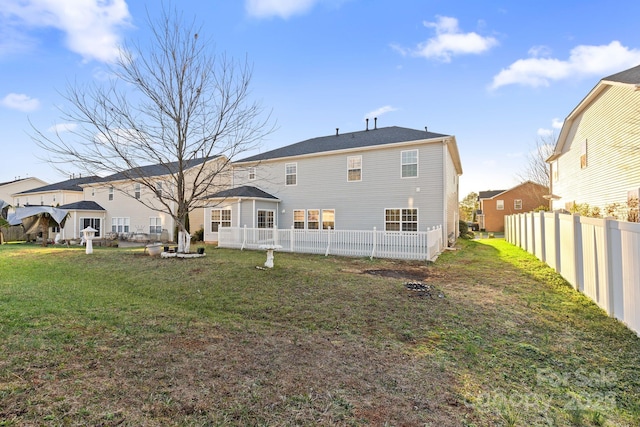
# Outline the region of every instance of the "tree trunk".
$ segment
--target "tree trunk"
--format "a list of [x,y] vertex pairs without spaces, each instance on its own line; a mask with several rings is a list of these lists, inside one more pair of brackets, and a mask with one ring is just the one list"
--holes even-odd
[[42,232],[42,246],[47,246],[48,240],[48,239],[49,218],[46,214],[42,214],[39,219],[39,222],[40,228]]
[[190,247],[191,237],[189,233],[181,229],[178,233],[178,252],[183,253],[189,253],[190,251]]

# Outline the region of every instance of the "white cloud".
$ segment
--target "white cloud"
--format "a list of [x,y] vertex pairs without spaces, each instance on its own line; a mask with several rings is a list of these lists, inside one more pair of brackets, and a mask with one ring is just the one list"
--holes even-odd
[[564,123],[564,120],[561,120],[557,118],[554,118],[552,121],[552,127],[555,129],[561,129]]
[[29,112],[37,110],[40,106],[40,102],[38,99],[29,97],[29,96],[24,94],[10,93],[3,98],[0,103],[4,106],[8,108],[13,109],[24,112]]
[[[85,61],[96,60],[103,62],[111,62],[118,58],[121,39],[120,31],[125,27],[129,26],[131,17],[125,0],[10,0],[3,8],[0,18],[0,26],[13,29],[14,34],[18,27],[22,31],[43,28],[55,28],[65,34],[65,43],[68,49],[82,56]],[[20,43],[19,37],[13,37],[13,43]]]
[[410,49],[404,48],[394,45],[392,47],[404,55],[409,54],[413,56],[438,59],[444,62],[450,62],[453,56],[472,54],[482,54],[498,44],[498,40],[493,37],[484,37],[474,32],[470,32],[464,33],[460,30],[457,19],[452,17],[438,16],[436,22],[423,22],[425,27],[435,29],[436,36],[418,44],[416,48]]
[[537,131],[537,135],[544,138],[545,137],[551,137],[553,134],[554,136],[554,130],[552,129],[539,128]]
[[294,15],[298,15],[306,13],[316,4],[319,3],[319,0],[245,0],[245,9],[249,15],[258,18],[267,18],[275,16],[286,19]]
[[[518,60],[505,69],[501,70],[494,78],[490,88],[494,89],[511,84],[517,84],[534,87],[549,86],[550,82],[574,77],[591,76],[604,76],[640,64],[640,49],[631,49],[621,45],[619,41],[614,41],[607,45],[593,46],[581,45],[572,49],[567,60],[548,58],[534,57]],[[536,49],[529,53],[540,54],[542,50]]]
[[398,109],[391,106],[387,105],[374,110],[366,114],[364,118],[368,118],[372,119],[378,117],[382,115],[390,112],[397,111]]
[[60,123],[62,124],[57,124],[47,129],[49,132],[58,134],[61,133],[70,132],[74,131],[77,127],[77,124],[73,123]]

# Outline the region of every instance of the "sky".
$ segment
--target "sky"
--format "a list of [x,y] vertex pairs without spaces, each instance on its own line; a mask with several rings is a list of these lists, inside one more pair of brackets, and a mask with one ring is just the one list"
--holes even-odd
[[[471,192],[508,189],[519,184],[530,154],[540,141],[555,141],[564,119],[602,78],[640,64],[639,2],[635,0],[605,1],[579,0],[506,0],[502,1],[448,0],[184,0],[171,4],[189,21],[194,20],[214,43],[215,51],[252,64],[251,96],[269,113],[277,129],[265,138],[259,150],[265,151],[316,137],[365,129],[365,119],[377,117],[378,127],[399,126],[456,136],[464,173],[460,179],[460,199]],[[51,135],[57,130],[62,134],[75,126],[60,119],[66,107],[63,95],[69,85],[103,83],[121,45],[149,38],[149,21],[159,16],[160,0],[0,0],[0,182],[34,176],[51,183],[68,179],[41,159],[45,156],[32,139],[36,130]]]

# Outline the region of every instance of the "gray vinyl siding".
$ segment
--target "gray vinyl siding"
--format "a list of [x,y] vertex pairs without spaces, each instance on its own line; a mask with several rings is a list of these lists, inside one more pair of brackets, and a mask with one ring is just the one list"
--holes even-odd
[[[443,181],[443,153],[447,153],[441,142],[433,142],[344,152],[267,161],[256,165],[256,180],[249,181],[245,165],[235,166],[234,186],[253,185],[280,199],[277,218],[279,228],[290,228],[293,224],[293,211],[300,209],[307,211],[311,209],[335,209],[335,228],[359,230],[376,228],[383,230],[385,208],[418,208],[419,231],[442,224],[445,200]],[[401,151],[418,149],[418,178],[401,178]],[[347,178],[347,157],[362,155],[362,181],[349,182]],[[297,186],[285,186],[285,167],[286,163],[297,163]]]
[[[640,109],[640,93],[624,86],[608,86],[573,122],[562,154],[557,160],[558,179],[553,181],[553,193],[562,198],[553,203],[553,209],[563,209],[567,203],[585,203],[592,207],[598,207],[604,212],[606,206],[615,202],[626,204],[628,190],[640,188],[640,121],[637,116]],[[581,144],[587,140],[587,167],[582,169],[580,164]]]

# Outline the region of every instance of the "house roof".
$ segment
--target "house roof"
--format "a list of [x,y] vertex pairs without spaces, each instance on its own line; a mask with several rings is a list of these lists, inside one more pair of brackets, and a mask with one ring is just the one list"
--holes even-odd
[[58,207],[61,209],[72,211],[84,210],[91,211],[105,211],[105,209],[97,203],[93,201],[79,201],[71,203]]
[[268,199],[276,201],[280,199],[258,188],[251,186],[241,186],[221,191],[205,197],[206,199],[229,198],[247,198],[264,199]]
[[596,85],[572,111],[565,119],[553,152],[546,162],[551,162],[555,160],[561,155],[568,138],[573,122],[596,98],[601,93],[607,88],[613,86],[626,86],[632,90],[638,90],[640,87],[640,65],[634,67],[601,79]]
[[235,163],[256,161],[288,157],[342,150],[413,141],[443,138],[449,138],[449,135],[394,126],[354,132],[349,132],[336,135],[318,137],[310,139],[239,160]]
[[486,191],[480,191],[478,197],[478,199],[489,199],[495,197],[495,196],[505,192],[508,190],[488,190]]
[[60,182],[39,187],[21,192],[15,194],[17,195],[46,192],[57,191],[75,191],[82,192],[83,190],[80,185],[95,182],[100,178],[96,176],[90,176],[88,177],[75,178]]
[[24,180],[28,178],[21,178],[19,179],[15,179],[11,181],[1,182],[0,181],[0,186],[2,186],[10,184],[17,182],[23,181]]
[[[94,182],[98,183],[128,180],[132,178],[148,178],[166,175],[178,172],[179,168],[179,162],[175,161],[176,162],[162,163],[136,167],[104,177],[100,178]],[[187,160],[185,170],[199,165],[207,161],[221,157],[218,155],[209,157],[197,158]]]
[[499,195],[509,192],[515,189],[528,184],[532,184],[540,187],[546,190],[549,190],[544,186],[542,185],[529,180],[528,180],[506,190],[495,190],[483,191],[479,192],[478,199],[490,199],[494,198]]

